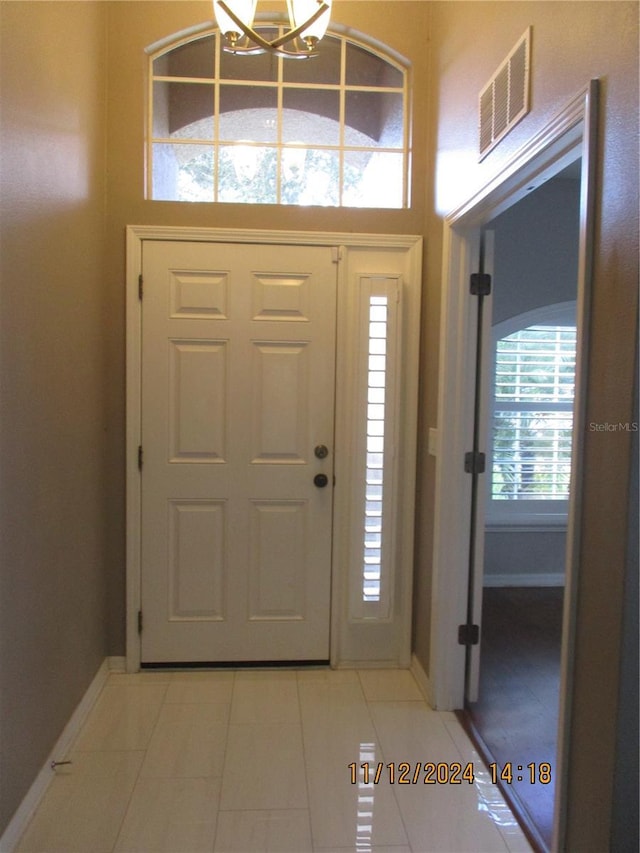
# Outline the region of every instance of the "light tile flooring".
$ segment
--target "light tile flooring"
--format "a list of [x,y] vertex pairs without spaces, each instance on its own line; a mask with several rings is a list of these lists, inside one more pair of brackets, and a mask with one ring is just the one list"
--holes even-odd
[[[308,669],[111,674],[68,757],[74,763],[60,767],[17,850],[71,853],[236,851],[240,853],[326,851],[392,853],[472,853],[531,850],[454,715],[430,710],[408,670],[335,671]],[[422,768],[417,784],[400,784],[390,779],[389,763],[408,762],[412,779],[418,762],[441,763],[442,784],[424,785]],[[473,764],[474,781],[448,784],[450,763]],[[365,784],[361,764],[371,767],[369,784]],[[354,785],[349,764],[359,767]],[[379,763],[383,766],[376,785],[374,776]]]

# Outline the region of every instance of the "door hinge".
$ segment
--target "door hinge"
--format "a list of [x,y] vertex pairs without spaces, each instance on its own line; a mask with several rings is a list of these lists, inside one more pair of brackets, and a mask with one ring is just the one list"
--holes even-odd
[[340,246],[335,247],[331,247],[332,259],[332,263],[336,264],[342,261],[342,247]]
[[474,452],[472,451],[465,453],[464,464],[464,469],[466,473],[475,474],[481,474],[485,472],[486,464],[486,457],[484,452]]
[[491,275],[487,273],[475,273],[470,275],[470,291],[471,295],[480,295],[485,296],[491,294],[491,286],[492,282]]
[[476,624],[463,624],[458,626],[458,644],[468,646],[478,645],[479,641],[479,626]]
[[143,465],[143,449],[141,445],[139,445],[138,450],[138,467],[141,472]]
[[138,634],[142,633],[143,625],[143,617],[142,610],[139,610],[137,616],[137,620]]
[[138,291],[139,299],[142,300],[143,298],[143,275],[139,273],[138,284]]

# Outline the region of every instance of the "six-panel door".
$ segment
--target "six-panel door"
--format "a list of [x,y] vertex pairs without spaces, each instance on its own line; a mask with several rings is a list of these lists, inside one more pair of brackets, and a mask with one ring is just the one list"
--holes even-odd
[[[142,662],[188,662],[328,660],[329,656],[330,583],[335,365],[336,269],[330,248],[318,247],[145,241],[143,249],[142,358],[142,543],[141,548]],[[313,449],[326,444],[329,454],[319,459]],[[313,482],[317,474],[327,475],[325,487]]]

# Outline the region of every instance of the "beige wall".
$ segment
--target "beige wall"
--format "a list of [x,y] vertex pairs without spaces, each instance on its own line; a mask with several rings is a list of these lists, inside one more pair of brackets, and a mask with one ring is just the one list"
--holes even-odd
[[[424,344],[425,425],[436,425],[436,374],[440,293],[442,216],[459,206],[495,176],[519,147],[539,130],[594,77],[602,84],[594,278],[586,422],[637,422],[631,401],[637,319],[638,243],[638,4],[619,2],[533,2],[529,3],[435,2],[431,5],[431,78],[434,82],[429,138],[433,156],[434,190],[428,204],[426,228],[427,266],[423,332]],[[568,851],[600,851],[609,849],[610,810],[618,684],[618,666],[625,566],[630,434],[622,432],[587,432],[579,584],[568,808]],[[531,112],[481,164],[477,163],[476,113],[478,93],[529,24],[533,26]],[[414,638],[416,654],[428,667],[430,594],[430,538],[432,462],[427,458],[421,470],[421,545],[417,575]]]
[[[0,829],[14,810],[105,653],[124,653],[124,228],[128,223],[421,233],[426,234],[421,403],[421,423],[414,644],[420,661],[428,668],[434,462],[426,453],[426,428],[436,424],[442,216],[479,188],[593,76],[602,79],[603,99],[588,421],[630,421],[637,271],[637,4],[612,2],[335,2],[334,20],[377,37],[408,57],[414,65],[413,207],[389,212],[190,205],[146,201],[143,196],[145,46],[211,17],[210,2],[0,2],[2,50],[2,264],[1,299],[2,363],[0,644],[2,720]],[[587,463],[569,807],[570,850],[607,850],[625,545],[628,438],[625,434],[587,434]],[[532,112],[480,166],[476,161],[476,95],[528,24],[534,27]],[[110,616],[104,621],[105,583]]]
[[104,339],[109,330],[105,322],[102,267],[105,189],[105,15],[100,3],[4,3],[0,4],[1,145],[0,370],[0,483],[0,833],[20,802],[106,654],[104,533],[107,519],[103,488],[105,436],[104,401]]

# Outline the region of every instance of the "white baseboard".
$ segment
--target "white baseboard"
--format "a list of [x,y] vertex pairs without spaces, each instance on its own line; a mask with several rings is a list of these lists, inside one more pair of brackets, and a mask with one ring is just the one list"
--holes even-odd
[[344,660],[330,667],[337,670],[360,669],[407,669],[405,667],[400,666],[397,660],[376,660],[360,661]]
[[410,670],[414,677],[429,706],[433,709],[434,705],[431,691],[431,687],[429,679],[416,655],[412,653],[410,668]]
[[55,774],[51,766],[51,762],[64,760],[69,753],[86,719],[101,691],[111,670],[111,662],[120,660],[116,658],[104,660],[80,702],[76,708],[23,800],[0,839],[0,853],[12,853],[19,842]]
[[565,582],[565,577],[564,573],[529,573],[525,574],[502,574],[498,575],[484,574],[483,586],[488,587],[563,587]]

